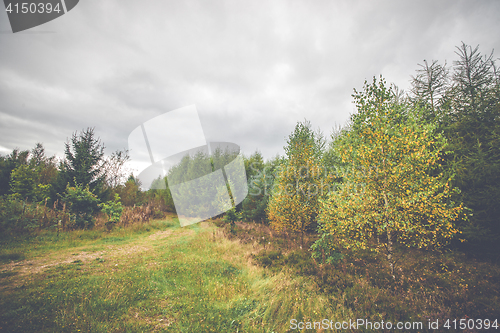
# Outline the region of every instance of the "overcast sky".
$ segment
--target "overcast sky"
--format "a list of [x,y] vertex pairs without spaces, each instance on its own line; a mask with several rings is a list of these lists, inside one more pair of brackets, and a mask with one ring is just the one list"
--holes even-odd
[[7,154],[15,148],[30,149],[41,141],[49,154],[63,155],[64,144],[74,131],[93,126],[107,148],[107,153],[127,147],[128,136],[137,126],[158,115],[185,106],[196,105],[206,141],[228,141],[238,144],[246,155],[258,149],[268,158],[282,154],[286,139],[298,121],[309,119],[315,129],[319,128],[328,136],[335,125],[343,125],[354,110],[351,95],[354,88],[360,89],[364,81],[380,74],[403,89],[408,89],[410,77],[424,59],[453,62],[456,58],[454,50],[462,42],[479,47],[483,54],[496,49],[495,57],[500,56],[500,1],[395,1],[180,1],[82,0],[75,8],[62,17],[24,32],[12,34],[5,10],[0,12],[0,153]]

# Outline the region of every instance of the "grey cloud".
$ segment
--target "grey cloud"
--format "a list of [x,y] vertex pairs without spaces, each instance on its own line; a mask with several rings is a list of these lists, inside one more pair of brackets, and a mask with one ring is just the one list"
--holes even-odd
[[[110,151],[126,147],[128,134],[140,124],[163,113],[196,103],[207,140],[235,142],[246,155],[259,148],[268,159],[283,151],[285,140],[297,122],[306,118],[328,135],[333,126],[344,123],[353,109],[351,94],[354,88],[361,88],[364,80],[381,74],[402,88],[407,88],[411,74],[424,59],[448,60],[449,65],[454,58],[454,47],[462,41],[473,45],[480,44],[484,54],[500,45],[499,27],[500,5],[499,1],[429,1],[411,2],[389,1],[292,1],[235,1],[108,1],[86,0],[59,19],[33,29],[33,33],[6,34],[6,14],[0,13],[0,113],[0,147],[30,149],[38,141],[44,142],[49,152],[62,155],[64,143],[73,132],[92,125]],[[55,33],[35,33],[48,30]]]

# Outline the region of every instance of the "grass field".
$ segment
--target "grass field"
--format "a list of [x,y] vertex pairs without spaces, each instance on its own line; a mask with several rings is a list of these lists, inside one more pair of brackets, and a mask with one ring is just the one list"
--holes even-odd
[[[255,229],[237,230],[241,237],[226,238],[224,229],[207,222],[181,228],[176,218],[172,218],[110,231],[96,230],[61,232],[44,232],[34,235],[2,240],[0,256],[0,331],[9,332],[290,332],[290,319],[305,322],[326,319],[340,321],[359,318],[420,320],[427,326],[426,318],[434,319],[454,316],[477,319],[482,313],[492,319],[498,309],[500,270],[497,266],[474,262],[453,254],[440,257],[412,252],[402,259],[400,284],[393,286],[382,262],[361,256],[319,272],[308,258],[307,251],[277,251],[272,242],[283,242],[278,239],[255,242],[250,239],[262,239]],[[359,330],[346,329],[342,332],[354,332]]]
[[142,332],[158,331],[189,332],[282,332],[288,330],[290,318],[314,317],[320,314],[329,317],[349,317],[351,313],[343,308],[332,308],[327,298],[315,291],[305,278],[292,278],[284,273],[268,274],[266,269],[253,265],[250,255],[255,249],[253,245],[228,240],[213,226],[203,223],[181,229],[175,218],[126,229],[118,229],[108,233],[101,231],[76,231],[58,234],[48,232],[29,239],[14,239],[2,244],[1,261],[1,332]]

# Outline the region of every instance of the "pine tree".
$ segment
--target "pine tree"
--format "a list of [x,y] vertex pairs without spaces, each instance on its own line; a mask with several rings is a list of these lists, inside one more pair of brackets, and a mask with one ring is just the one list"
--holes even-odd
[[68,184],[72,187],[77,185],[90,188],[88,189],[99,197],[103,196],[103,187],[106,176],[104,172],[104,146],[99,138],[95,138],[94,128],[88,128],[79,133],[73,133],[71,140],[65,144],[65,160],[60,164],[59,183],[59,188],[61,192],[65,190]]
[[449,79],[448,77],[449,71],[445,64],[441,65],[435,60],[433,60],[430,66],[425,59],[424,61],[424,65],[418,64],[421,68],[417,70],[416,76],[412,76],[411,85],[412,83],[411,93],[413,94],[412,101],[419,106],[422,107],[428,106],[433,119],[436,115],[436,109],[442,105],[445,95],[449,88]]

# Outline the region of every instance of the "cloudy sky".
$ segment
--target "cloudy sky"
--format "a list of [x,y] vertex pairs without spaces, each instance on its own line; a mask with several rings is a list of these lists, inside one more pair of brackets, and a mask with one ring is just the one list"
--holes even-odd
[[249,154],[258,149],[268,158],[283,152],[285,140],[297,122],[307,119],[328,136],[335,125],[343,125],[353,111],[352,88],[361,88],[365,79],[380,75],[404,89],[408,89],[410,76],[424,59],[453,62],[456,58],[454,51],[461,41],[474,46],[479,45],[483,54],[500,48],[500,0],[466,1],[232,1],[183,1],[82,0],[75,8],[58,19],[26,31],[12,34],[6,12],[0,12],[0,153],[5,154],[15,148],[30,149],[38,142],[42,142],[49,154],[63,155],[64,143],[73,132],[93,126],[109,152],[127,147],[129,134],[142,123],[166,112],[190,105],[196,105],[206,141],[228,141],[240,145],[243,152]]

